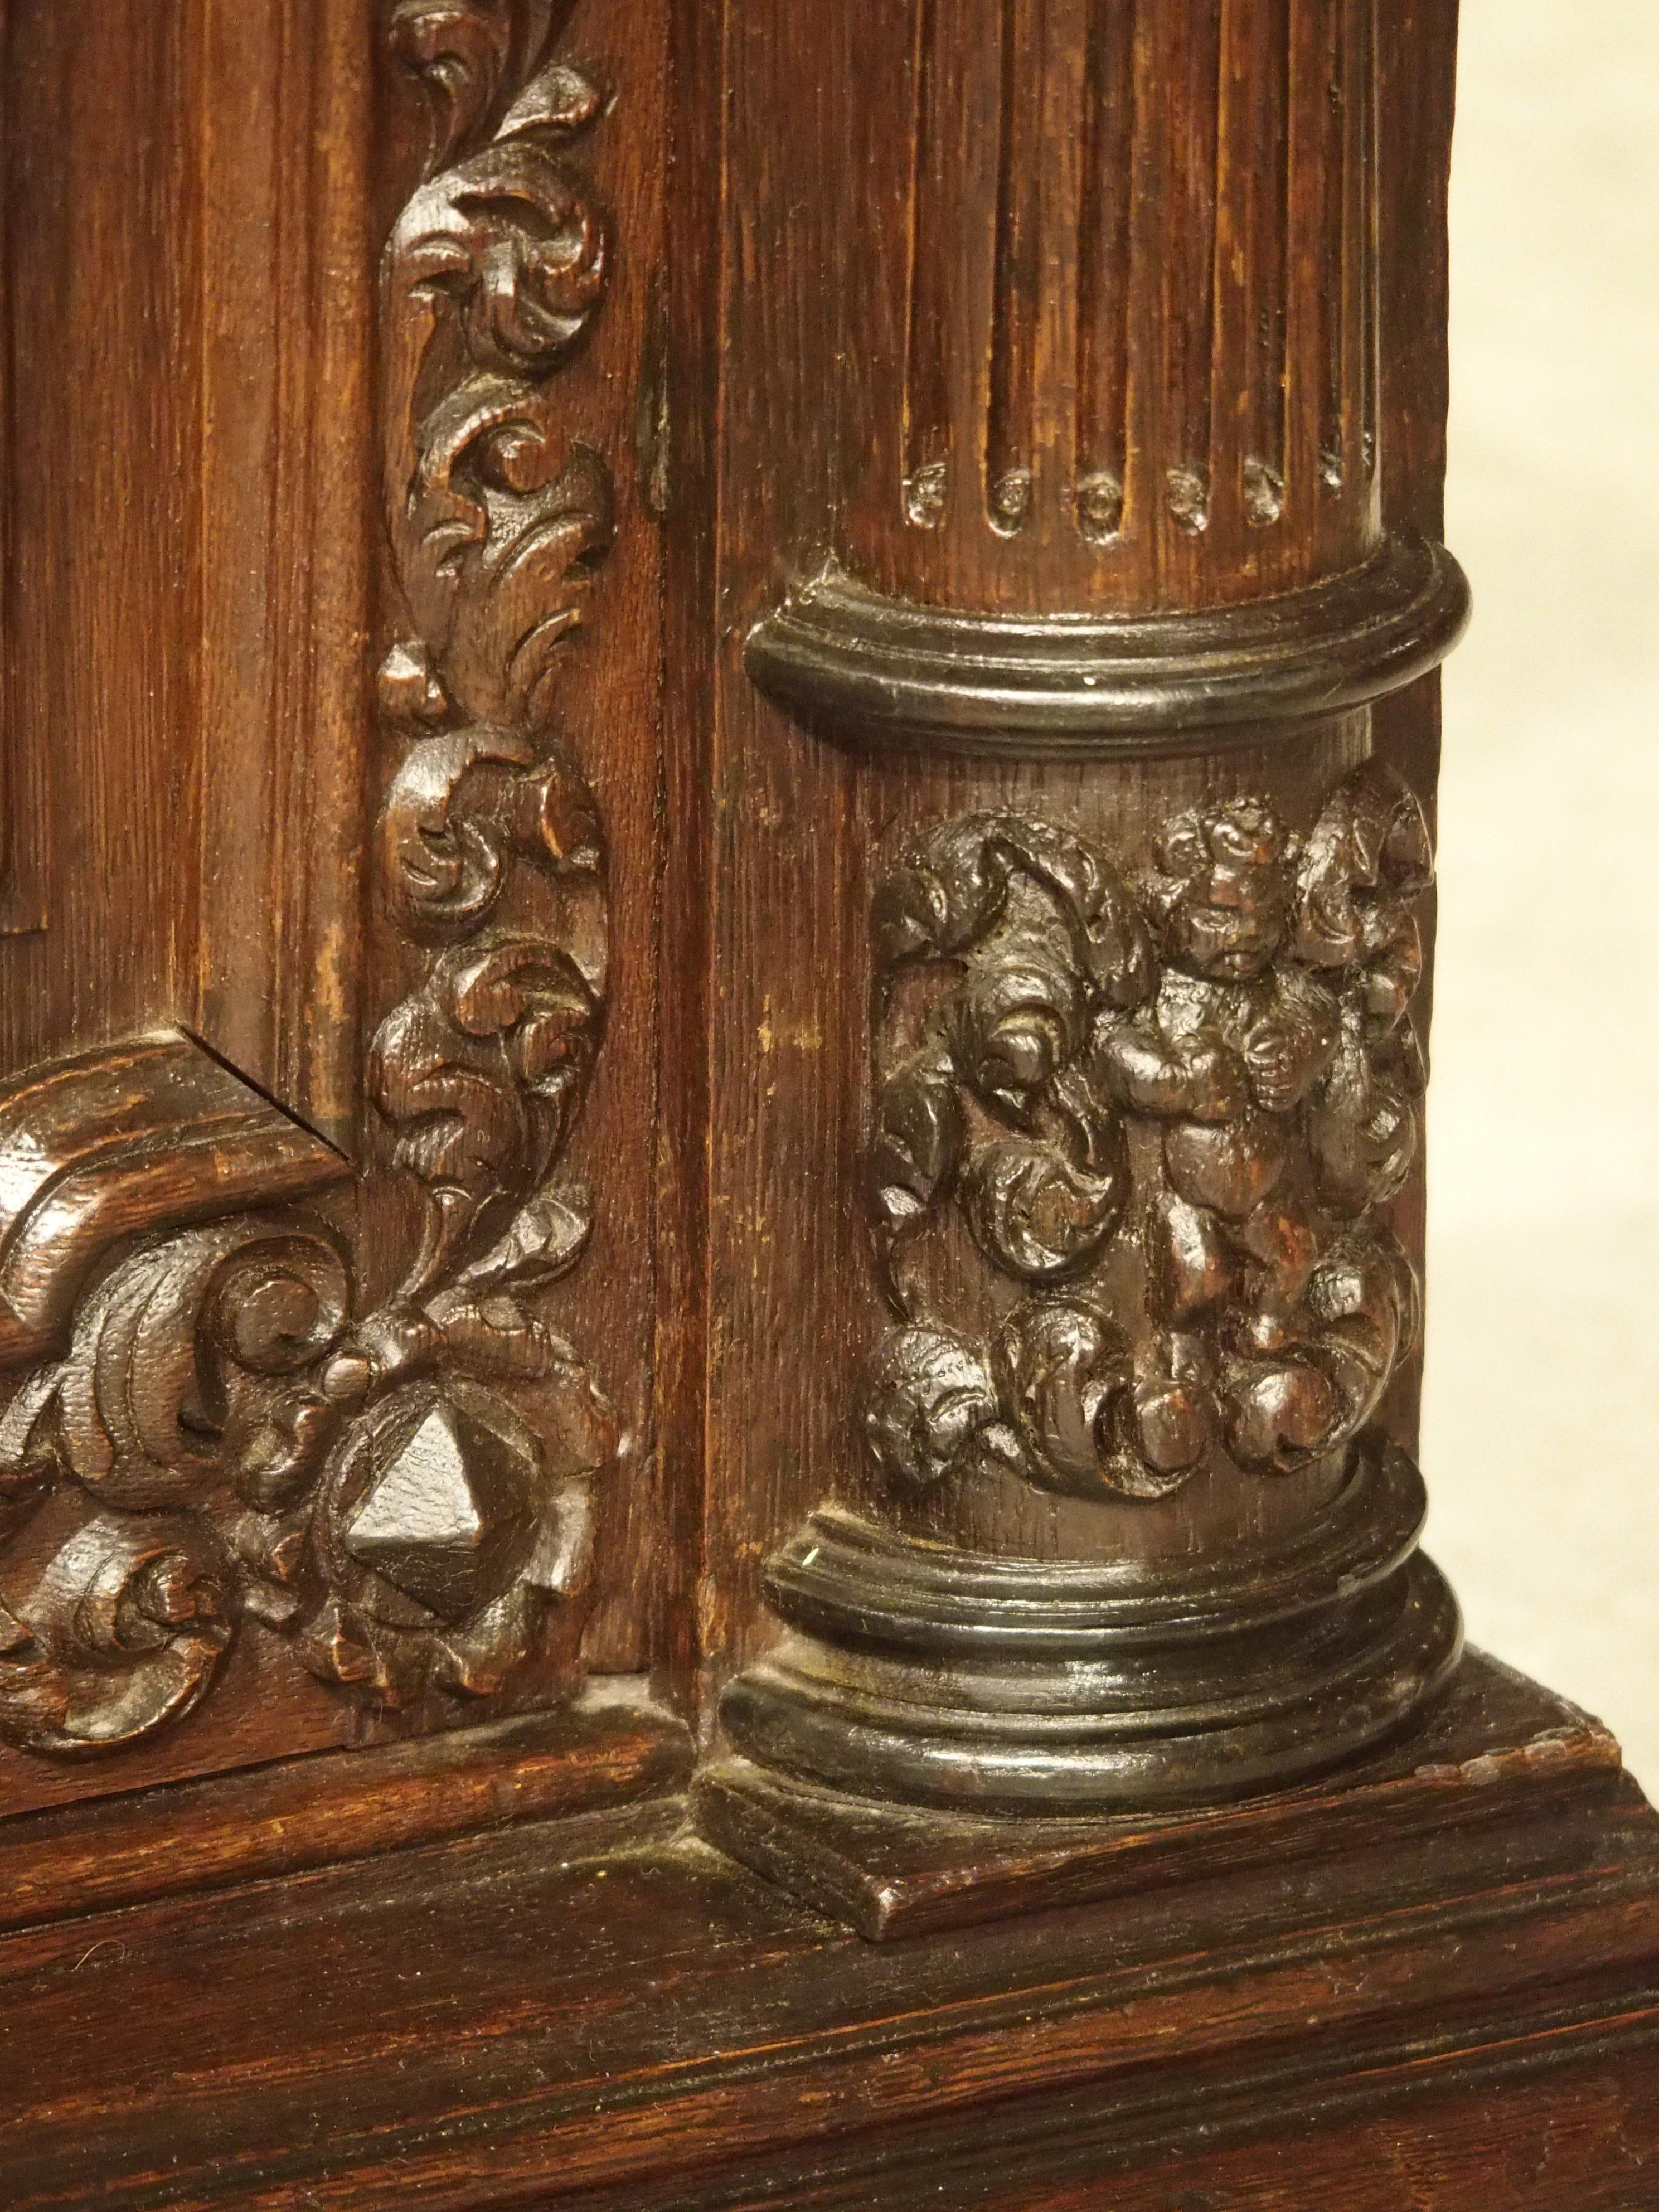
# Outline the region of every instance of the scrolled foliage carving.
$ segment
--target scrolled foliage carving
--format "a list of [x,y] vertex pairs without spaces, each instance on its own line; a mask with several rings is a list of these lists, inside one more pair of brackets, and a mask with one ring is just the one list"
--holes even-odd
[[1415,906],[1432,879],[1431,848],[1420,807],[1397,775],[1371,759],[1339,781],[1306,836],[1295,835],[1267,801],[1247,796],[1197,806],[1162,824],[1138,876],[1060,826],[1004,812],[961,816],[922,834],[879,887],[875,910],[878,1084],[869,1164],[875,1251],[884,1293],[899,1320],[866,1370],[860,1416],[872,1455],[895,1482],[915,1488],[977,1467],[1011,1469],[1042,1489],[1084,1497],[1167,1495],[1218,1455],[1261,1476],[1293,1472],[1349,1441],[1370,1419],[1419,1326],[1416,1277],[1386,1218],[1417,1153],[1423,1066],[1409,1012],[1422,963]]
[[30,1563],[0,1577],[0,1741],[57,1755],[119,1747],[185,1715],[206,1694],[246,1620],[280,1634],[320,1680],[373,1707],[459,1711],[525,1678],[539,1695],[574,1680],[574,1635],[591,1577],[589,1484],[615,1455],[613,1417],[583,1358],[538,1311],[539,1294],[580,1261],[592,1226],[590,1196],[560,1168],[603,1035],[608,939],[604,833],[593,793],[553,723],[553,684],[615,530],[611,477],[597,453],[562,434],[556,380],[604,305],[611,251],[605,217],[572,150],[604,111],[604,94],[553,52],[568,10],[538,0],[397,0],[389,42],[428,101],[432,135],[422,175],[392,225],[381,262],[381,416],[392,644],[379,668],[379,711],[392,757],[375,841],[379,902],[414,977],[374,1035],[365,1085],[378,1136],[366,1175],[398,1176],[419,1194],[422,1219],[391,1296],[365,1304],[349,1237],[313,1212],[276,1206],[156,1228],[117,1245],[78,1297],[63,1356],[22,1374],[0,1419],[0,1541]]

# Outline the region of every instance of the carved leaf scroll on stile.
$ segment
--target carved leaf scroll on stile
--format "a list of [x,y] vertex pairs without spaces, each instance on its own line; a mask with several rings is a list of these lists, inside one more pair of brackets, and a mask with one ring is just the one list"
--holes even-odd
[[[604,306],[611,257],[605,222],[574,154],[605,106],[600,90],[553,52],[570,10],[537,0],[399,0],[388,15],[390,52],[427,100],[431,132],[422,174],[392,227],[380,274],[384,508],[396,634],[379,670],[379,711],[393,758],[376,833],[377,896],[420,973],[374,1036],[366,1081],[383,1164],[420,1190],[426,1223],[391,1298],[362,1311],[349,1241],[311,1212],[255,1211],[153,1234],[118,1255],[78,1303],[63,1355],[22,1375],[0,1420],[0,1547],[65,1516],[65,1537],[18,1589],[0,1557],[0,1739],[39,1752],[74,1754],[132,1743],[195,1706],[248,1619],[283,1636],[315,1675],[374,1706],[459,1711],[538,1667],[538,1694],[568,1685],[590,1571],[590,1482],[614,1457],[614,1419],[584,1357],[538,1313],[539,1295],[580,1262],[592,1224],[590,1195],[561,1170],[602,1036],[607,975],[606,855],[595,797],[553,721],[556,681],[615,530],[611,481],[600,456],[562,432],[558,380]],[[567,1623],[550,1677],[547,1634],[556,1615]]]
[[866,1370],[859,1415],[868,1449],[893,1481],[919,1488],[974,1467],[1006,1468],[1042,1489],[1084,1497],[1167,1495],[1219,1452],[1258,1475],[1291,1473],[1346,1443],[1368,1422],[1417,1334],[1419,1295],[1412,1266],[1385,1218],[1417,1153],[1423,1067],[1409,1013],[1423,960],[1414,908],[1432,879],[1429,834],[1414,797],[1391,771],[1370,760],[1337,783],[1306,837],[1294,836],[1267,801],[1244,796],[1193,809],[1163,824],[1138,877],[1060,826],[1012,814],[969,814],[933,827],[913,843],[877,895],[878,1089],[869,1182],[878,1270],[897,1319]]

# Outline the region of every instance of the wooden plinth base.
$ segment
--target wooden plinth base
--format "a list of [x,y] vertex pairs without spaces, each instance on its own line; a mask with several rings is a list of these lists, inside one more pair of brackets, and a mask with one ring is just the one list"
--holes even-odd
[[702,1832],[736,1857],[873,1939],[964,1925],[1024,1911],[1091,1902],[1286,1859],[1329,1862],[1383,1838],[1397,1844],[1433,1830],[1593,1815],[1624,1786],[1617,1744],[1604,1728],[1576,1708],[1481,1654],[1470,1654],[1437,1711],[1394,1745],[1313,1784],[1228,1807],[1178,1814],[1036,1820],[910,1809],[820,1790],[734,1759],[702,1776],[695,1793]]
[[[939,1923],[957,1909],[939,1867],[916,1854],[886,1874],[915,1935],[872,1943],[746,1870],[691,1831],[684,1799],[546,1822],[19,1930],[0,1939],[0,2203],[6,2212],[1650,2212],[1659,2201],[1659,1826],[1594,1723],[1489,1662],[1472,1662],[1442,1714],[1407,1747],[1325,1790],[1073,1844],[1056,1855],[981,1852],[972,1938]],[[750,1822],[757,1801],[728,1776],[704,1794]],[[842,1886],[872,1883],[876,1832],[869,1830]]]
[[560,1819],[674,1793],[690,1775],[693,1747],[686,1729],[642,1698],[633,1700],[593,1692],[570,1708],[372,1748],[340,1751],[20,1816],[0,1823],[0,1928],[30,1925],[56,1917],[305,1869],[526,1820]]

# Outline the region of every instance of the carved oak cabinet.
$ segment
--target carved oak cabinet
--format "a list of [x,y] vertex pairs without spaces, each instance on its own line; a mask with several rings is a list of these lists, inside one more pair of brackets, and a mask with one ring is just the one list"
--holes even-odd
[[1453,0],[6,0],[0,514],[0,2208],[477,2212],[955,2206],[998,2212],[1601,2212],[1659,2206],[1659,1829],[1596,1723],[1474,1651],[1427,1556],[1415,1445],[1438,664],[1468,613],[1439,527]]

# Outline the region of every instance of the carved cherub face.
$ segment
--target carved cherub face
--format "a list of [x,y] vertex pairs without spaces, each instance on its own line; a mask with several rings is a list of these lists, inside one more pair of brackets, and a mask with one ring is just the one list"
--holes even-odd
[[1166,962],[1202,979],[1236,981],[1249,979],[1266,969],[1282,941],[1288,924],[1291,886],[1289,840],[1275,813],[1258,799],[1243,799],[1186,811],[1166,827],[1157,844],[1149,899]]

